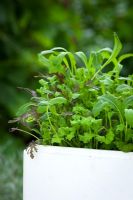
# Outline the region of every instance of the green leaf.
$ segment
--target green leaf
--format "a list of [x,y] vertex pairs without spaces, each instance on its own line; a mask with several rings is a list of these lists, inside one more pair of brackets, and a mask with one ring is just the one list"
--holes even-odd
[[87,69],[87,59],[86,55],[82,52],[76,52],[75,54],[82,60],[86,67]]
[[66,135],[66,139],[69,141],[71,141],[74,137],[75,139],[75,132],[76,132],[74,128],[71,128],[70,132]]
[[81,95],[78,93],[73,93],[72,95],[72,99],[76,99]]
[[20,116],[28,112],[29,111],[31,106],[36,106],[36,104],[31,102],[30,102],[28,103],[27,103],[21,106],[18,110],[16,114],[16,116]]
[[99,115],[102,110],[103,110],[106,105],[108,105],[108,103],[107,102],[102,100],[103,99],[100,99],[94,104],[92,112],[94,116],[95,117]]
[[79,140],[84,143],[85,143],[85,144],[90,142],[92,139],[93,138],[95,137],[95,134],[87,132],[86,131],[83,135],[79,135]]
[[102,56],[105,58],[109,58],[109,57],[112,53],[112,49],[110,48],[102,48],[104,49],[100,49],[98,52],[98,53],[102,53]]
[[93,110],[94,116],[95,116],[101,112],[104,108],[106,106],[107,106],[114,109],[114,110],[118,112],[120,119],[124,125],[123,114],[123,110],[122,105],[123,107],[122,103],[118,100],[118,98],[113,95],[112,95],[108,93],[108,94],[103,95],[98,98],[99,100],[95,105],[93,108]]
[[65,74],[65,69],[63,65],[62,64],[62,59],[60,58],[57,57],[59,56],[51,55],[49,58],[49,59],[51,62],[51,64],[49,68],[48,69],[50,74],[54,73],[58,73]]
[[125,109],[125,116],[127,123],[127,124],[133,128],[133,109]]
[[125,54],[121,56],[118,58],[118,62],[120,63],[125,59],[130,58],[128,57],[133,57],[133,53],[128,53],[130,54]]
[[31,115],[27,117],[25,121],[28,123],[31,123],[35,121],[35,117]]
[[[42,51],[39,55],[39,59],[43,64],[43,65],[49,69],[49,73],[57,73],[57,72],[65,74],[63,73],[65,73],[65,69],[63,65],[62,64],[63,59],[68,52],[67,53],[66,49],[59,47],[57,47],[50,50],[48,50]],[[45,57],[49,54],[50,54],[49,58]],[[61,50],[61,52],[57,52],[60,50]]]
[[114,48],[110,57],[107,61],[103,64],[102,69],[111,62],[112,62],[113,59],[117,57],[121,49],[122,49],[122,45],[116,33],[114,33]]
[[128,108],[129,106],[133,106],[133,95],[129,96],[128,97],[124,99],[123,103],[125,108]]
[[111,87],[113,84],[114,83],[112,79],[111,81],[111,78],[106,75],[104,76],[103,77],[103,78],[99,80],[99,81],[105,85],[106,86],[107,86]]
[[111,130],[105,135],[107,136],[103,136],[97,135],[96,137],[97,141],[102,142],[100,143],[111,144],[114,139],[114,134]]
[[43,79],[40,79],[39,82],[42,86],[44,86],[48,85],[48,82]]
[[114,139],[114,135],[113,131],[110,130],[106,135],[105,139],[106,137],[105,144],[111,144]]
[[123,124],[118,124],[116,127],[116,131],[119,132],[125,131],[124,130],[125,125]]
[[42,52],[38,54],[39,60],[45,67],[50,67],[51,65],[51,63],[49,59],[44,56],[45,55],[54,53],[54,51],[52,50],[44,50],[46,51],[42,51]]
[[55,47],[50,50],[55,51],[66,51],[64,52],[68,51],[64,48],[60,47]]
[[45,100],[41,100],[38,105],[41,106],[45,106],[49,105],[49,101],[48,101],[44,99]]
[[89,72],[91,68],[92,71],[93,67],[92,69],[93,60],[95,55],[95,52],[93,51],[91,52],[90,53],[88,63],[87,64]]
[[131,143],[125,144],[124,142],[118,141],[120,142],[116,142],[116,144],[117,148],[121,151],[128,152],[132,152],[133,150],[133,144]]
[[63,97],[55,97],[57,98],[50,99],[49,103],[50,105],[61,104],[66,104],[67,103],[67,99]]
[[94,75],[91,80],[93,80],[99,72],[103,70],[103,68],[107,66],[110,62],[114,62],[114,60],[118,55],[122,47],[122,45],[116,33],[114,33],[114,47],[112,53],[109,58],[100,68]]
[[118,87],[116,89],[117,92],[123,92],[132,91],[133,89],[132,87],[126,84],[120,84],[122,85],[118,85]]
[[57,144],[61,144],[62,140],[61,136],[60,138],[57,134],[53,136],[51,142],[52,144],[56,143]]

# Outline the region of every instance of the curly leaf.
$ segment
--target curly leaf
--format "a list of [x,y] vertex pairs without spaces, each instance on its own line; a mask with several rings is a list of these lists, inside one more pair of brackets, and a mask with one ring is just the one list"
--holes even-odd
[[105,135],[107,136],[103,136],[97,135],[96,137],[97,141],[102,142],[100,143],[111,144],[114,139],[114,134],[111,130]]
[[93,137],[94,139],[95,135],[96,134],[86,132],[82,135],[79,135],[79,140],[84,143],[87,143],[91,141]]

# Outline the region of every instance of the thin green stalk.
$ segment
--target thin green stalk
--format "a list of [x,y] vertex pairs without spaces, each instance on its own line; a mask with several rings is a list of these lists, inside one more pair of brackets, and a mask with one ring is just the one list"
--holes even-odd
[[25,133],[32,136],[38,140],[39,140],[39,138],[33,134],[27,131],[19,129],[20,128],[14,128],[14,131],[17,130],[21,132]]
[[128,125],[126,121],[125,128],[125,141],[127,141],[127,127]]
[[57,134],[57,133],[52,124],[49,116],[48,111],[49,110],[48,105],[46,109],[46,110],[49,123],[51,127],[55,134]]

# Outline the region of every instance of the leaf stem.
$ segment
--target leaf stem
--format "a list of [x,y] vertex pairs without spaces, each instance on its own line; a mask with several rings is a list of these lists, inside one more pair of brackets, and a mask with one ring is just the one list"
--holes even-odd
[[52,124],[48,113],[49,107],[47,105],[46,110],[49,123],[55,134],[57,134],[57,133]]
[[14,128],[13,130],[12,128],[12,131],[16,131],[16,130],[27,134],[32,136],[38,140],[39,140],[39,138],[33,134],[29,132],[18,128]]

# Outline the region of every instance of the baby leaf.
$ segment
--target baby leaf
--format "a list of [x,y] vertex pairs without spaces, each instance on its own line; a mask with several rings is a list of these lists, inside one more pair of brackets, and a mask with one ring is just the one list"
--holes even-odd
[[125,92],[133,90],[133,88],[130,86],[126,84],[120,84],[122,85],[118,85],[118,87],[116,89],[117,92]]
[[100,113],[104,108],[107,104],[107,102],[106,102],[101,99],[100,98],[97,102],[96,104],[95,102],[95,106],[94,104],[92,112],[95,117],[99,115]]
[[72,95],[72,99],[76,99],[81,95],[78,93],[73,93]]
[[102,142],[100,143],[111,144],[114,139],[114,134],[111,130],[105,135],[107,136],[103,136],[97,135],[96,137],[97,141]]
[[125,54],[121,56],[118,58],[118,62],[120,63],[125,59],[131,57],[133,57],[133,53],[128,53],[130,54]]
[[71,141],[74,137],[75,139],[75,131],[76,133],[75,128],[72,128],[68,131],[70,132],[66,135],[66,139],[69,141]]
[[122,122],[123,123],[124,123],[123,116],[122,104],[115,96],[108,93],[108,94],[103,95],[98,98],[99,100],[95,106],[93,108],[93,112],[95,116],[98,112],[99,115],[99,111],[100,113],[102,109],[107,105],[117,111]]
[[133,128],[133,109],[125,109],[125,116],[127,123],[127,124]]
[[118,55],[122,47],[122,45],[116,33],[114,33],[114,47],[112,53],[109,58],[100,68],[94,75],[92,78],[92,81],[100,71],[111,62],[114,62],[114,60]]
[[116,142],[116,145],[118,149],[125,152],[129,152],[133,151],[133,144],[131,143],[125,144],[124,142],[118,141],[120,142]]
[[27,103],[21,106],[18,110],[16,114],[16,116],[19,116],[25,114],[27,111],[28,113],[28,109],[29,110],[31,106],[36,106],[36,104],[31,102]]
[[87,69],[87,59],[86,55],[82,52],[76,52],[75,54],[82,60],[86,67]]
[[51,140],[52,144],[56,143],[57,144],[61,144],[62,140],[62,138],[57,135],[54,135],[52,138],[52,142]]
[[127,108],[130,106],[133,106],[133,95],[130,95],[132,96],[127,96],[129,97],[125,98],[123,103],[126,109]]
[[67,103],[67,99],[63,97],[56,97],[52,99],[49,101],[49,104],[53,105],[58,104],[66,104]]
[[45,67],[50,67],[51,63],[49,59],[44,56],[45,55],[53,53],[53,50],[45,50],[47,51],[42,51],[42,52],[38,54],[39,60]]
[[95,137],[95,134],[87,132],[86,131],[83,135],[79,135],[79,140],[84,143],[87,143],[91,141],[89,140],[93,140],[91,139]]

